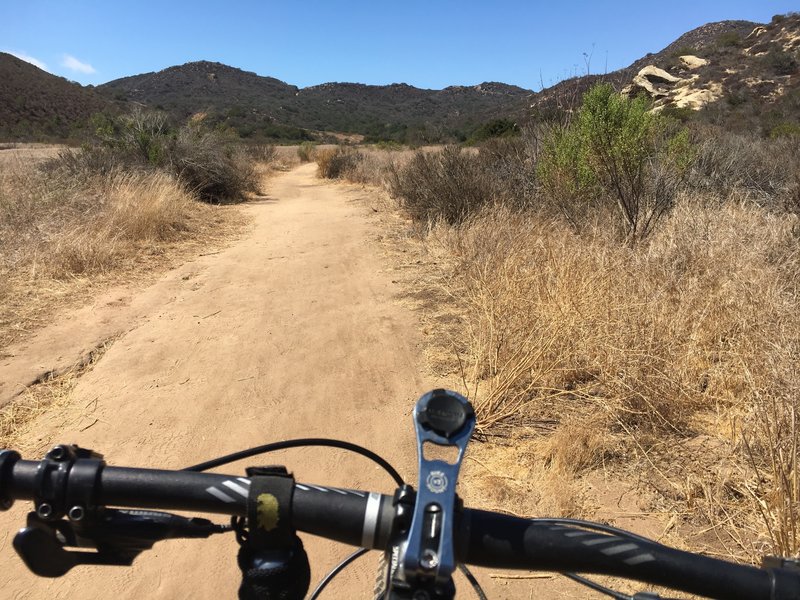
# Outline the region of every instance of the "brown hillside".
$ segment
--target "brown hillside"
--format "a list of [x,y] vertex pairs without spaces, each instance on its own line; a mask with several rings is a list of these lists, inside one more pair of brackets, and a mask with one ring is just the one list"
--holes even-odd
[[474,86],[454,86],[439,90],[420,89],[406,84],[376,85],[333,82],[302,88],[219,63],[199,61],[165,69],[159,72],[133,76],[106,83],[99,88],[110,97],[140,102],[164,109],[180,119],[201,111],[232,126],[243,136],[281,134],[286,127],[354,133],[388,138],[406,135],[408,129],[415,129],[422,138],[438,139],[449,132],[466,132],[489,119],[519,115],[531,91],[500,83],[484,83]]
[[46,72],[7,53],[0,53],[0,139],[67,138],[73,136],[85,126],[89,117],[94,113],[108,108],[109,102],[93,90]]

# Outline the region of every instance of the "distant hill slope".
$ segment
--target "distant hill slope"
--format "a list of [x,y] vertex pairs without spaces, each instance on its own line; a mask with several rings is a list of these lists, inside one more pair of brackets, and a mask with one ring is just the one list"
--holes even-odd
[[660,51],[645,56],[623,69],[602,75],[588,75],[563,81],[531,97],[531,115],[547,117],[577,107],[584,92],[596,82],[604,80],[633,95],[643,93],[653,98],[658,109],[671,111],[679,117],[704,119],[734,129],[750,130],[760,127],[767,135],[777,128],[800,124],[800,14],[775,17],[769,25],[745,21],[723,21],[704,25],[688,32]]
[[67,138],[77,134],[85,125],[87,120],[93,113],[108,109],[110,100],[92,90],[46,72],[7,53],[0,53],[0,139],[29,139],[37,137]]
[[719,38],[727,35],[746,36],[759,24],[754,22],[730,20],[705,24],[682,35],[673,42],[657,53],[649,53],[626,67],[609,73],[596,73],[573,77],[562,81],[537,93],[532,97],[531,106],[535,113],[547,113],[556,109],[576,106],[584,92],[599,81],[607,81],[620,88],[630,82],[640,69],[651,64],[662,64],[673,59],[673,55],[681,49],[697,51],[715,47]]
[[471,87],[452,87],[441,90],[420,89],[404,84],[375,86],[353,83],[328,83],[302,89],[275,79],[214,62],[199,61],[158,71],[112,81],[97,88],[111,97],[139,102],[162,108],[180,119],[201,112],[224,119],[244,134],[275,131],[281,126],[382,136],[411,128],[428,129],[435,133],[472,127],[494,117],[520,114],[531,91],[499,83],[486,83]]

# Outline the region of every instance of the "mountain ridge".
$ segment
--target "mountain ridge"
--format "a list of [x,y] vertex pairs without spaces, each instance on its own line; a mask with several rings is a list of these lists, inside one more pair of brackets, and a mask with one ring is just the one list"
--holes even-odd
[[[583,92],[596,82],[605,81],[620,89],[651,95],[659,109],[702,109],[720,123],[741,117],[747,125],[758,121],[768,131],[763,115],[776,114],[800,122],[799,107],[800,15],[790,14],[773,18],[770,24],[731,20],[708,23],[685,33],[658,52],[649,53],[625,67],[605,74],[587,74],[562,81],[538,92],[495,81],[433,89],[419,88],[406,83],[375,85],[351,82],[327,82],[301,88],[278,79],[213,61],[194,61],[156,71],[120,78],[95,87],[84,87],[44,72],[12,56],[0,52],[0,76],[6,85],[0,88],[0,138],[22,138],[40,134],[65,137],[85,128],[91,112],[115,112],[137,104],[169,113],[177,122],[200,114],[211,125],[231,128],[246,140],[279,140],[324,139],[324,131],[357,134],[371,140],[393,140],[410,143],[462,141],[475,129],[498,118],[523,123],[533,120],[557,118],[578,108]],[[661,72],[677,81],[666,86],[659,76],[651,84],[642,80],[645,67],[651,73]],[[695,66],[689,68],[680,56],[695,56]],[[691,117],[685,110],[679,116],[684,119]]]
[[[470,86],[451,86],[438,90],[420,88],[404,83],[373,85],[354,82],[329,82],[301,88],[285,82],[212,61],[194,61],[155,72],[115,80],[97,87],[101,92],[115,98],[158,106],[182,120],[198,112],[214,114],[247,136],[250,126],[256,131],[269,131],[277,126],[372,135],[376,137],[391,137],[415,127],[422,138],[428,128],[439,128],[428,135],[440,135],[446,131],[474,127],[498,114],[507,115],[520,110],[532,91],[498,82],[484,82]],[[238,108],[230,114],[231,104]]]

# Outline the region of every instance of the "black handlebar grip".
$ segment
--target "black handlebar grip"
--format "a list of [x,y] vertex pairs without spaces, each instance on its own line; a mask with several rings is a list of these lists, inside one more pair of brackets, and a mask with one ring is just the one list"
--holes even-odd
[[11,482],[13,475],[14,465],[21,459],[20,454],[12,450],[0,450],[0,510],[9,510],[13,504],[15,496],[12,493],[13,488]]

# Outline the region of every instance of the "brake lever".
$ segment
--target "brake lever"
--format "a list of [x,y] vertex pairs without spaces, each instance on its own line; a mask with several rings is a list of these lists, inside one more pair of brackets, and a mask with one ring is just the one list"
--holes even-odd
[[[140,553],[151,548],[158,541],[177,538],[206,538],[213,534],[229,531],[230,527],[216,524],[207,519],[183,517],[169,513],[157,511],[101,509],[92,514],[81,514],[79,518],[49,520],[44,519],[34,512],[28,513],[27,524],[14,538],[13,546],[26,565],[34,574],[45,577],[58,577],[64,575],[72,568],[81,564],[129,566]],[[96,551],[66,550],[67,547],[78,548],[92,548]]]
[[[403,569],[407,583],[413,580],[432,581],[441,586],[448,585],[456,566],[453,541],[453,525],[456,508],[456,484],[465,449],[475,425],[475,413],[473,407],[465,397],[449,390],[437,389],[422,396],[416,404],[414,411],[419,470],[419,482],[415,506],[403,562]],[[427,460],[424,453],[425,442],[458,449],[458,456],[453,464],[438,459]]]

